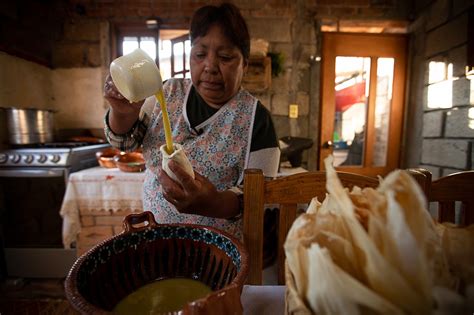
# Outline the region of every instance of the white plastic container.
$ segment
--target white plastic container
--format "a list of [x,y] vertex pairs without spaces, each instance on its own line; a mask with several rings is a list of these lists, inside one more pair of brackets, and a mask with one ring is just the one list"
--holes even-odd
[[110,64],[110,73],[113,81],[118,90],[125,98],[131,102],[135,102],[143,100],[150,96],[155,95],[162,87],[162,81],[159,69],[153,59],[144,51],[138,48],[132,52],[116,59]]

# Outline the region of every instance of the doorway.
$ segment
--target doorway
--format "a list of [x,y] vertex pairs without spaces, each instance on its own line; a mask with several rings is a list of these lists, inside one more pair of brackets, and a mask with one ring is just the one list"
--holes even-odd
[[324,170],[324,159],[332,153],[334,160],[334,165],[338,171],[345,171],[370,176],[385,175],[399,166],[404,104],[406,65],[406,53],[407,41],[404,35],[337,33],[323,33],[322,52],[322,92],[321,131],[319,157],[319,168]]

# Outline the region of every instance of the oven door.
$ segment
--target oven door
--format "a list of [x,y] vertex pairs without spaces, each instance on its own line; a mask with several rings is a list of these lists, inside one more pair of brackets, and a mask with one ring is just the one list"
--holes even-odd
[[67,168],[49,169],[0,169],[0,231],[3,241],[7,276],[34,277],[62,277],[66,275],[76,257],[75,250],[64,250],[62,243],[62,219],[59,213],[64,195],[67,182],[68,172]]

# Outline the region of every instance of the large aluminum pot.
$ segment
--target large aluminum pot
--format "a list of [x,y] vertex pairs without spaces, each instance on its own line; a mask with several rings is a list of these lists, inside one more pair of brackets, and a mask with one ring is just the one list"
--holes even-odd
[[32,144],[52,142],[54,137],[53,120],[54,111],[49,109],[41,110],[43,109],[25,108],[21,109],[12,107],[10,108],[1,108],[5,111],[9,138],[9,142],[12,144]]

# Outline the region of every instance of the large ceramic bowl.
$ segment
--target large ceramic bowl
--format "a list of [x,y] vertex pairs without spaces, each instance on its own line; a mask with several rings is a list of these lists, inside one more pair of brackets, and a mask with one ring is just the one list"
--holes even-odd
[[151,212],[144,212],[139,214],[131,214],[124,219],[124,232],[95,246],[75,262],[65,281],[66,296],[72,306],[82,314],[111,314],[117,303],[137,289],[158,279],[175,278],[181,277],[198,280],[210,287],[214,291],[203,298],[184,305],[181,314],[242,314],[240,295],[248,274],[248,251],[237,239],[226,233],[210,227],[196,225],[178,224],[161,225],[156,223]]

